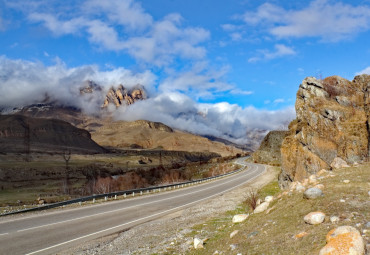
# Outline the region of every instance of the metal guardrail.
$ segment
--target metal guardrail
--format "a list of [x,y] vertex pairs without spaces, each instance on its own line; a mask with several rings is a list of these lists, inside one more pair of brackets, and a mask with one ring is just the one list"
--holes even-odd
[[[104,198],[106,199],[109,197],[123,196],[139,194],[142,195],[146,192],[149,193],[150,191],[159,192],[162,190],[166,191],[168,187],[169,188],[175,187],[173,189],[185,187],[190,185],[197,184],[231,175],[239,172],[243,170],[245,166],[231,172],[219,175],[196,180],[179,183],[170,184],[168,185],[156,186],[144,188],[113,192],[101,194],[96,194],[89,196],[82,197],[74,199],[48,204],[36,207],[19,210],[3,214],[0,214],[0,217],[3,216],[11,215],[28,212],[45,210],[63,206],[72,204],[77,203]],[[236,164],[240,164],[236,162]]]

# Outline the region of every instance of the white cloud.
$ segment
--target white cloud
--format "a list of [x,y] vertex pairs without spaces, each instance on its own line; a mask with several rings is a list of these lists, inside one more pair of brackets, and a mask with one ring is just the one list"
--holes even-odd
[[[129,70],[123,68],[119,68],[109,71],[101,71],[95,66],[82,66],[74,68],[68,68],[59,59],[55,65],[47,67],[40,63],[21,60],[12,60],[0,55],[0,95],[6,95],[0,98],[0,108],[5,107],[18,107],[41,102],[48,96],[51,101],[55,100],[62,104],[71,105],[80,108],[86,112],[95,112],[99,109],[103,102],[105,93],[112,85],[116,86],[121,83],[126,87],[130,88],[137,84],[143,84],[149,92],[153,91],[154,82],[156,78],[152,73],[148,71],[141,73],[133,73]],[[103,91],[81,97],[79,89],[81,88],[86,80],[92,80],[103,87]]]
[[[31,22],[43,24],[47,28],[56,36],[60,36],[70,34],[83,37],[86,36],[90,42],[106,50],[121,51],[125,51],[137,60],[144,63],[157,66],[165,66],[170,64],[176,58],[197,60],[204,58],[206,54],[206,49],[200,44],[209,39],[210,35],[209,31],[199,27],[184,27],[181,15],[174,13],[170,14],[159,20],[154,20],[152,16],[145,12],[139,4],[132,0],[124,0],[120,1],[110,0],[102,1],[95,0],[91,1],[85,1],[81,4],[75,5],[76,10],[68,12],[68,14],[52,11],[48,8],[38,6],[26,11]],[[45,2],[45,5],[51,4]]]
[[356,73],[355,75],[368,74],[370,75],[370,66]]
[[[211,135],[224,138],[242,144],[249,142],[248,132],[255,130],[268,130],[286,128],[288,123],[294,118],[295,112],[293,107],[275,111],[259,110],[253,107],[243,107],[225,102],[211,104],[197,103],[196,94],[211,94],[215,91],[225,91],[229,93],[238,92],[235,88],[231,85],[217,81],[220,71],[212,73],[204,69],[205,64],[197,64],[191,71],[163,80],[157,90],[157,77],[150,71],[135,73],[124,68],[117,68],[107,71],[102,71],[96,66],[84,66],[69,68],[59,59],[55,65],[45,67],[42,63],[19,60],[12,60],[0,55],[0,95],[7,95],[0,98],[0,108],[18,107],[41,102],[47,97],[51,100],[63,105],[70,105],[79,108],[88,113],[98,113],[109,88],[121,84],[129,88],[141,83],[149,94],[149,99],[138,102],[130,106],[111,109],[116,119],[133,120],[143,119],[161,122],[175,128],[202,135]],[[86,80],[92,80],[104,89],[90,94],[80,95],[80,89]],[[251,94],[246,91],[238,91],[240,93]]]
[[337,41],[350,38],[360,32],[370,30],[370,5],[357,6],[329,0],[314,0],[306,7],[299,10],[289,9],[285,9],[276,5],[268,3],[263,4],[255,11],[244,12],[243,19],[248,25],[256,26],[260,26],[265,29],[271,34],[281,38],[298,37],[296,38],[307,37],[319,37],[326,41]]
[[262,50],[258,50],[259,56],[250,58],[249,57],[248,62],[253,63],[263,60],[269,60],[277,58],[284,57],[282,56],[296,55],[296,53],[293,48],[286,46],[282,44],[277,44],[274,46],[275,50],[276,51]]
[[253,107],[249,107],[243,108],[237,105],[231,104],[224,102],[213,104],[207,104],[197,103],[186,95],[174,92],[167,94],[160,94],[156,97],[145,101],[141,101],[126,108],[120,108],[115,113],[115,118],[130,121],[141,119],[145,119],[153,121],[158,121],[175,128],[202,135],[210,135],[226,139],[241,144],[245,144],[251,141],[247,134],[255,130],[263,130],[286,129],[288,124],[295,116],[295,112],[293,107],[286,108],[278,111],[259,110]]
[[280,98],[276,99],[272,102],[278,104],[279,103],[283,103],[286,101],[284,99]]

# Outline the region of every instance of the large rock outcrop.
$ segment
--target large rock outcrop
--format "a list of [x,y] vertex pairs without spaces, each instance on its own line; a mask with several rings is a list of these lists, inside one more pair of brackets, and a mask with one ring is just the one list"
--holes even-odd
[[108,92],[105,99],[103,106],[104,109],[106,107],[111,103],[118,107],[122,105],[130,105],[134,103],[139,100],[143,100],[146,99],[146,93],[144,89],[140,84],[136,86],[130,90],[126,89],[123,85],[119,85],[117,89],[111,88]]
[[284,139],[281,150],[282,158],[282,172],[279,177],[279,184],[283,189],[293,180],[301,180],[323,169],[330,169],[330,165],[337,156],[350,164],[368,159],[369,155],[369,146],[370,100],[370,75],[361,75],[355,77],[352,82],[337,76],[328,77],[323,80],[319,80],[311,77],[306,78],[301,84],[297,93],[296,107],[297,118],[289,124],[290,135]]
[[254,162],[264,164],[276,165],[280,165],[281,163],[281,146],[284,139],[288,134],[289,136],[289,131],[270,131],[265,137],[261,143],[259,149],[253,153],[253,158]]

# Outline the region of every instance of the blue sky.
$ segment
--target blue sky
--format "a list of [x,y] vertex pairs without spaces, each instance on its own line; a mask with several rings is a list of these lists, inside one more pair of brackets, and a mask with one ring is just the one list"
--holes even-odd
[[[164,92],[179,97],[186,97],[199,109],[221,108],[236,109],[248,115],[251,111],[284,116],[273,128],[292,118],[292,109],[299,84],[307,76],[323,77],[337,75],[352,80],[357,73],[370,73],[370,0],[338,1],[324,0],[300,1],[198,0],[104,0],[53,1],[39,0],[20,1],[0,0],[0,70],[10,78],[0,86],[19,82],[24,86],[41,88],[23,77],[33,77],[38,71],[51,79],[36,77],[35,81],[62,86],[62,81],[71,80],[73,70],[79,70],[77,77],[87,78],[80,73],[88,67],[92,67],[94,75],[101,77],[101,83],[120,82],[115,75],[124,71],[127,79],[143,82],[153,98]],[[59,70],[58,83],[53,80],[53,70]],[[236,118],[232,123],[241,122],[244,126],[244,120]],[[24,73],[13,72],[10,65]]]

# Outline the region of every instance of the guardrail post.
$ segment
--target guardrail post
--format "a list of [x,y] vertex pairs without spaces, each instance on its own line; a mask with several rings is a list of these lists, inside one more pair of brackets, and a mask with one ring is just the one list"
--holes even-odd
[[140,191],[140,195],[143,195],[143,193],[144,192]]
[[81,200],[79,203],[80,207],[82,204]]
[[135,192],[132,192],[132,196],[134,197],[135,196]]
[[125,199],[127,195],[125,194],[127,193],[124,193],[124,197]]
[[107,196],[104,197],[105,201],[107,201]]
[[93,198],[93,203],[95,203],[95,198]]
[[148,191],[147,189],[147,193],[150,193],[149,189]]
[[115,195],[114,199],[116,200],[117,199],[117,195]]

